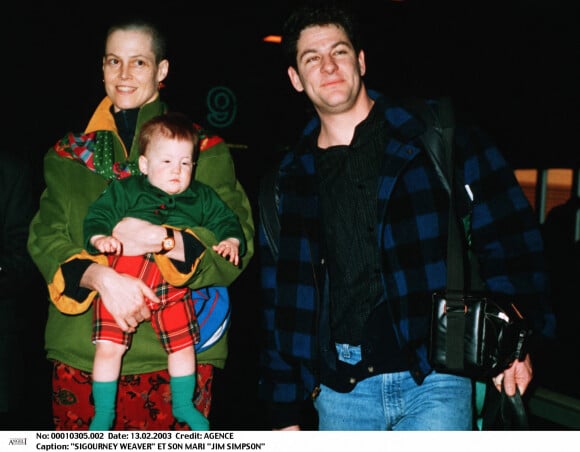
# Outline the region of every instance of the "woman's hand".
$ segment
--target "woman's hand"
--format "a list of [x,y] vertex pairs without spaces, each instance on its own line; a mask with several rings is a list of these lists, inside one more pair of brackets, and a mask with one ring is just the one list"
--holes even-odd
[[[130,256],[144,255],[148,253],[159,253],[162,248],[162,243],[167,235],[166,227],[152,224],[147,221],[131,217],[126,217],[117,223],[113,231],[113,236],[123,243],[123,255]],[[174,236],[175,240],[175,246],[173,250],[169,251],[166,255],[173,259],[184,261],[184,255],[183,238],[180,231],[175,230]]]
[[89,266],[81,279],[81,286],[98,291],[103,303],[122,330],[129,333],[134,332],[139,324],[144,321],[150,319],[151,313],[146,303],[146,298],[158,303],[161,302],[152,289],[141,280],[132,276],[118,273],[112,268],[95,263]]
[[155,253],[160,251],[162,242],[166,235],[166,232],[164,227],[150,223],[144,220],[129,217],[123,219],[114,227],[112,235],[120,241],[123,245],[123,255],[132,256],[144,255],[148,253]]

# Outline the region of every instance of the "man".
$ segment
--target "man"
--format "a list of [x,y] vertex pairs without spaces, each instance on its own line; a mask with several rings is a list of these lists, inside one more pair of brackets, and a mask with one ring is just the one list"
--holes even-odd
[[[285,23],[282,42],[289,61],[288,75],[293,88],[309,97],[317,115],[308,125],[297,147],[283,158],[278,169],[280,234],[278,259],[267,253],[264,229],[260,229],[262,248],[262,279],[265,302],[266,345],[261,358],[260,396],[267,402],[273,429],[299,429],[301,401],[310,395],[314,401],[321,430],[465,430],[473,428],[472,383],[468,378],[433,371],[426,356],[432,293],[445,288],[448,195],[419,139],[425,125],[402,106],[365,87],[366,62],[353,18],[346,11],[330,6],[307,6],[294,12]],[[479,130],[458,130],[455,139],[465,182],[472,189],[472,239],[489,291],[525,299],[524,309],[541,328],[546,287],[542,258],[542,242],[533,213],[503,156]],[[533,375],[529,354],[523,361],[516,361],[493,381],[500,390],[502,383],[507,394],[524,393]]]

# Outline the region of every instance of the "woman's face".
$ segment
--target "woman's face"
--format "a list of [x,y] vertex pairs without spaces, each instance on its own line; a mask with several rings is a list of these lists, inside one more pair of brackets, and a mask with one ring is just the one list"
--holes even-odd
[[155,61],[155,55],[152,49],[152,38],[147,32],[133,30],[119,30],[112,33],[107,40],[105,55],[103,59],[103,72],[105,89],[114,106],[115,111],[137,108],[154,100],[158,95],[159,83],[167,77],[169,62],[163,59],[158,65]]

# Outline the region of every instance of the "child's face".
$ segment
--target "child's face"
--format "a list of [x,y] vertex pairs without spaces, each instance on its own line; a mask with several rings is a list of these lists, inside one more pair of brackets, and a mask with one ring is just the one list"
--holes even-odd
[[150,183],[169,194],[175,194],[183,192],[189,187],[191,179],[193,165],[192,161],[193,149],[193,144],[189,141],[181,141],[164,137],[157,137],[152,139],[144,155],[139,157],[139,167],[142,173],[147,175]]

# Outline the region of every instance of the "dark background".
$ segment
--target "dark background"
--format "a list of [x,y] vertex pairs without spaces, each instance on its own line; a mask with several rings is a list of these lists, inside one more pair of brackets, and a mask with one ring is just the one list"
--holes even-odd
[[[277,45],[261,42],[263,35],[280,33],[282,22],[294,1],[236,3],[165,1],[145,8],[143,2],[106,2],[98,9],[81,4],[65,7],[46,1],[39,6],[15,5],[15,13],[4,12],[3,42],[5,88],[13,111],[20,113],[15,125],[35,133],[26,135],[38,144],[40,153],[66,131],[83,128],[89,115],[103,95],[101,67],[104,34],[108,25],[119,17],[139,15],[156,20],[169,36],[170,72],[163,95],[176,107],[192,114],[199,122],[207,122],[206,95],[215,86],[227,86],[237,97],[237,116],[233,124],[218,131],[230,142],[250,145],[252,157],[267,154],[273,145],[293,139],[304,119],[305,101],[290,88]],[[363,24],[368,71],[367,86],[395,95],[451,95],[460,109],[473,117],[495,136],[506,156],[517,166],[565,165],[579,162],[573,144],[578,119],[580,48],[578,2],[566,0],[455,1],[418,1],[360,0],[352,3]]]
[[[294,2],[238,2],[231,6],[223,2],[117,2],[80,3],[66,7],[47,2],[40,5],[16,4],[3,13],[2,42],[4,92],[8,95],[5,107],[4,134],[10,137],[4,146],[16,146],[30,152],[40,171],[42,154],[66,132],[83,130],[91,113],[103,96],[101,64],[106,27],[121,16],[139,15],[155,20],[169,36],[170,72],[161,95],[174,109],[189,113],[196,121],[214,129],[231,144],[239,176],[254,203],[259,176],[277,152],[292,142],[310,113],[305,98],[291,90],[278,45],[261,42],[266,34],[279,34],[283,20]],[[367,67],[366,85],[397,97],[450,95],[460,114],[475,121],[491,133],[514,168],[559,167],[578,167],[578,121],[580,42],[578,6],[571,0],[447,1],[420,1],[358,0],[351,6],[360,13],[364,31]],[[256,364],[259,345],[259,302],[257,258],[232,287],[233,319],[230,336],[231,352],[226,368],[216,374],[212,428],[233,430],[260,429],[262,421],[256,399]],[[233,97],[211,97],[211,91],[224,86]],[[216,109],[225,116],[216,121]]]

